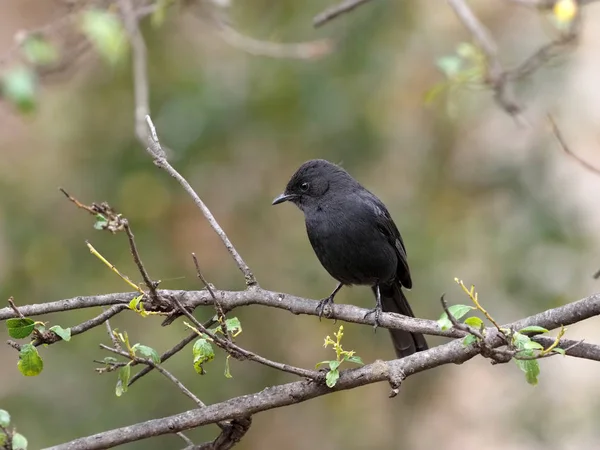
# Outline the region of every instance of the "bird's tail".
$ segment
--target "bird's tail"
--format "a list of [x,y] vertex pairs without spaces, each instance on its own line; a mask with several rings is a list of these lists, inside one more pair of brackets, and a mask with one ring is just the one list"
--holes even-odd
[[[382,304],[382,311],[396,313],[414,318],[412,310],[403,292],[399,283],[395,283],[392,285],[380,285],[380,292]],[[410,355],[416,352],[427,350],[429,347],[423,335],[419,333],[412,333],[407,331],[397,330],[389,330],[397,357],[400,358]]]

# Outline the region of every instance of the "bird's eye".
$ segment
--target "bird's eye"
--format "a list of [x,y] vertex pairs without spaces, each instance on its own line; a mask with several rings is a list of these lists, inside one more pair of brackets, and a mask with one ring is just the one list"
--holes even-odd
[[307,182],[305,182],[300,185],[301,190],[304,192],[308,191],[309,187],[309,183]]

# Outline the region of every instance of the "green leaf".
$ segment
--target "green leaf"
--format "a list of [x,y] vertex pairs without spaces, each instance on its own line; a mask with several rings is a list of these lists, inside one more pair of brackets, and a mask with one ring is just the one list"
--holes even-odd
[[460,71],[464,62],[458,56],[450,55],[439,58],[436,62],[437,67],[442,71],[447,78],[452,78],[456,76]]
[[228,355],[226,359],[225,366],[225,370],[224,374],[226,378],[233,378],[230,371],[230,366],[229,362],[230,358],[231,355]]
[[58,59],[59,55],[56,47],[39,35],[34,35],[27,38],[23,44],[23,52],[28,61],[37,65],[47,65],[55,63]]
[[347,358],[348,361],[351,362],[362,365],[364,365],[363,361],[362,360],[359,356],[352,356]]
[[525,349],[539,350],[543,350],[544,348],[542,345],[537,342],[534,341],[530,341],[524,344],[524,346]]
[[108,356],[102,359],[105,364],[109,364],[118,362],[117,358],[109,356]]
[[156,350],[152,348],[138,343],[133,346],[132,348],[135,352],[140,354],[141,357],[152,360],[156,364],[160,363],[160,356]]
[[14,433],[12,440],[12,446],[13,450],[27,450],[28,442],[26,438],[22,435],[19,433]]
[[6,325],[10,336],[16,339],[21,339],[25,338],[31,334],[34,330],[35,324],[34,320],[27,318],[12,318],[6,320]]
[[117,397],[120,397],[123,393],[127,392],[129,379],[130,379],[131,369],[130,365],[128,364],[119,369],[117,382],[115,392]]
[[[524,360],[514,359],[517,365],[525,374],[526,380],[529,384],[534,385],[538,385],[538,377],[540,373],[539,363],[536,359],[532,359]],[[531,350],[524,350],[526,351],[520,352],[518,356],[525,356],[529,357],[534,356],[534,352]]]
[[0,426],[5,428],[9,426],[10,424],[10,414],[5,410],[0,409]]
[[557,347],[555,347],[552,351],[560,354],[564,356],[566,355],[566,351],[564,349]]
[[525,345],[531,341],[530,337],[522,334],[518,332],[515,332],[512,339],[513,343],[517,349],[521,350],[525,349]]
[[331,371],[336,371],[340,365],[341,363],[341,361],[333,360],[331,361],[329,361],[329,367]]
[[[458,305],[451,305],[448,309],[452,316],[458,320],[461,318],[471,310],[475,308],[467,305]],[[440,318],[437,322],[440,327],[443,331],[450,329],[452,327],[452,323],[445,312],[443,312]]]
[[63,340],[68,342],[71,338],[71,328],[67,328],[65,329],[58,325],[56,325],[51,327],[50,326],[50,330],[57,334]]
[[[108,221],[106,217],[105,218],[102,214],[98,214],[94,217],[96,218],[96,222],[94,224],[94,229],[99,230],[105,230],[108,225]],[[131,301],[130,304],[130,309],[136,309],[131,307]]]
[[212,361],[214,358],[214,351],[211,343],[207,339],[201,338],[195,342],[192,350],[194,358],[193,362],[194,368],[198,374],[202,375],[206,373],[203,366],[204,363]]
[[43,360],[39,355],[37,349],[31,344],[26,344],[21,347],[19,354],[18,370],[25,376],[37,376],[42,372],[43,368]]
[[5,445],[7,438],[6,434],[1,431],[0,432],[0,448],[5,448]]
[[548,330],[542,327],[538,326],[529,326],[522,329],[518,331],[523,334],[526,333],[548,333]]
[[5,98],[16,106],[22,113],[29,113],[33,111],[36,105],[37,83],[37,78],[35,73],[31,69],[24,66],[17,66],[4,73],[1,81],[2,93]]
[[90,9],[83,13],[81,27],[83,32],[93,44],[101,55],[111,64],[116,64],[124,56],[127,49],[127,42],[126,35],[121,22],[118,16],[106,11],[95,9]]
[[322,365],[329,365],[331,361],[327,360],[323,361],[322,361],[316,364],[315,367],[317,369]]
[[232,317],[234,318],[227,319],[225,322],[227,329],[233,336],[237,336],[238,335],[242,332],[242,328],[240,320],[236,317]]
[[477,337],[473,335],[470,334],[466,336],[465,337],[462,342],[463,346],[467,347],[473,344],[477,341]]
[[334,387],[337,382],[339,378],[339,371],[337,370],[330,370],[326,375],[326,385],[331,388]]
[[480,329],[483,324],[483,320],[478,317],[468,317],[464,322],[465,324],[475,328],[478,329]]

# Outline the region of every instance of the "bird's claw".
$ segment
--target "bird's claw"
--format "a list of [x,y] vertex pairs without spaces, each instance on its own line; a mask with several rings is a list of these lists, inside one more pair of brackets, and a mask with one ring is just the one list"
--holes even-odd
[[375,333],[377,329],[380,324],[380,318],[382,310],[378,307],[377,307],[370,310],[365,314],[363,318],[367,320],[367,316],[374,315],[374,331]]
[[326,307],[329,307],[328,313],[326,315],[327,318],[331,318],[333,314],[333,308],[332,306],[334,302],[332,297],[330,296],[328,297],[323,299],[319,301],[316,310],[317,313],[320,321],[322,317]]

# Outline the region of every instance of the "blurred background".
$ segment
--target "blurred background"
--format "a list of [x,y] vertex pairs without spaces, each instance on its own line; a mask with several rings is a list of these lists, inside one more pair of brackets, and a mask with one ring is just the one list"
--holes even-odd
[[[237,30],[257,39],[285,42],[331,38],[340,43],[332,54],[316,60],[273,59],[251,55],[226,44],[209,24],[184,10],[172,9],[160,28],[144,22],[143,31],[148,44],[152,115],[163,144],[173,149],[170,159],[204,200],[265,288],[317,299],[326,296],[336,284],[319,264],[307,239],[301,213],[291,205],[270,206],[296,168],[307,159],[324,158],[340,164],[387,204],[405,240],[415,288],[407,295],[418,317],[438,319],[442,292],[452,304],[469,302],[453,280],[456,276],[476,285],[483,304],[501,324],[585,297],[599,289],[591,275],[600,267],[600,177],[586,170],[561,150],[549,132],[545,114],[552,112],[573,152],[600,167],[598,124],[600,120],[600,8],[587,7],[577,50],[545,67],[516,88],[528,125],[522,126],[497,107],[488,91],[470,90],[455,97],[449,109],[443,96],[426,105],[425,94],[444,78],[435,62],[471,39],[447,4],[435,0],[373,2],[315,31],[310,20],[326,6],[323,1],[234,1],[230,11]],[[91,56],[44,80],[36,112],[24,115],[6,102],[0,104],[0,300],[13,295],[18,306],[78,296],[129,290],[125,283],[88,253],[86,239],[123,272],[140,282],[124,236],[94,231],[93,218],[72,206],[57,189],[60,185],[84,203],[107,201],[130,220],[146,269],[168,289],[200,289],[189,253],[196,252],[205,276],[219,289],[242,289],[245,282],[220,241],[179,184],[155,166],[135,137],[130,63],[111,66]],[[259,414],[238,449],[343,449],[570,449],[595,448],[600,437],[600,364],[555,356],[541,361],[540,385],[531,387],[514,363],[496,366],[479,357],[461,366],[444,366],[407,379],[397,399],[387,399],[389,387],[382,383]],[[110,342],[103,326],[40,351],[46,365],[40,377],[25,378],[17,371],[17,351],[0,345],[0,408],[7,409],[32,450],[113,428],[192,409],[195,405],[155,371],[138,382],[120,399],[114,395],[116,373],[96,375],[93,360],[108,356],[97,344]],[[260,307],[235,309],[244,327],[237,343],[268,358],[308,368],[333,354],[322,346],[324,337],[339,328],[333,322]],[[219,352],[203,377],[193,372],[191,346],[165,365],[207,404],[290,381],[295,378],[250,362],[231,362],[232,380],[223,376],[225,356]],[[476,12],[498,41],[502,63],[511,68],[556,34],[546,20],[526,9],[499,2],[478,2]],[[39,27],[66,14],[58,2],[3,0],[0,17],[0,53],[9,51],[19,30]],[[188,333],[180,320],[162,329],[159,319],[123,313],[111,322],[132,339],[164,352]],[[348,323],[343,343],[368,362],[394,357],[388,334]],[[174,435],[122,446],[127,449],[180,449],[186,445]],[[569,327],[567,338],[599,342],[600,334],[596,319]],[[368,287],[342,290],[336,301],[371,307],[373,300]],[[101,311],[93,309],[39,318],[66,327],[80,323]],[[198,443],[216,436],[218,429],[214,426],[185,433]],[[197,309],[198,319],[210,318],[214,311]],[[443,338],[429,337],[431,346],[446,342]],[[2,325],[0,342],[9,338]]]

